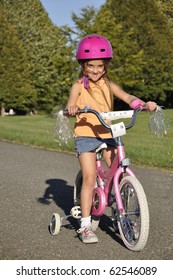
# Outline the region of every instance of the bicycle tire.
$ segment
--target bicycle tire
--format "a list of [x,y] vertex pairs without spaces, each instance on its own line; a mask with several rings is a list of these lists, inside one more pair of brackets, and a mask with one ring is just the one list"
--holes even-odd
[[[132,251],[141,251],[145,246],[147,242],[149,233],[149,212],[148,205],[145,193],[141,184],[136,177],[129,176],[125,176],[120,183],[120,190],[124,208],[125,212],[125,216],[122,216],[119,212],[118,222],[118,226],[121,237],[126,247]],[[132,206],[134,205],[134,211]]]
[[[74,205],[76,206],[80,206],[80,197],[82,185],[83,179],[82,175],[82,171],[80,170],[79,170],[76,177],[74,187]],[[96,231],[99,225],[100,220],[100,216],[91,215],[91,226],[93,231]]]

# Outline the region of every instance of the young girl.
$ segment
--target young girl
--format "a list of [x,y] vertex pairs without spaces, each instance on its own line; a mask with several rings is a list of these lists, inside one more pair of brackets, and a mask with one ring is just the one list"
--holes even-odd
[[96,176],[96,150],[103,142],[107,144],[108,148],[104,150],[103,155],[108,166],[110,166],[116,153],[116,144],[110,133],[102,126],[95,115],[91,114],[81,114],[77,115],[78,109],[83,109],[86,105],[90,105],[91,108],[99,112],[107,112],[113,110],[113,96],[114,96],[128,104],[134,110],[136,103],[147,106],[149,111],[152,111],[156,109],[156,103],[152,102],[148,102],[146,103],[129,94],[124,91],[108,78],[106,74],[109,63],[113,56],[111,44],[104,36],[93,34],[83,38],[80,42],[77,49],[77,59],[81,67],[81,78],[72,85],[68,102],[66,107],[70,115],[76,115],[76,121],[74,130],[75,136],[75,150],[78,157],[82,172],[83,177],[83,181],[81,193],[81,208],[82,214],[81,223],[81,227],[78,231],[79,237],[84,243],[94,243],[98,242],[98,238],[92,230],[91,225],[91,218],[90,214],[92,202],[92,195],[95,184]]

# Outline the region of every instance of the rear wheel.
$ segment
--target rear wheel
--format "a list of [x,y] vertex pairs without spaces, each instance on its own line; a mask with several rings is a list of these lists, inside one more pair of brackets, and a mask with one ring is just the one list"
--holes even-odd
[[[74,188],[74,202],[75,206],[80,206],[80,198],[82,186],[83,179],[82,175],[82,171],[80,169],[76,177]],[[96,231],[99,225],[100,220],[100,216],[97,216],[91,215],[92,225],[92,230],[95,231]],[[79,220],[78,219],[80,225],[80,218]]]
[[147,200],[142,186],[136,177],[128,176],[123,178],[120,184],[120,190],[123,204],[125,212],[125,214],[118,213],[118,226],[121,237],[126,247],[133,251],[138,251],[142,250],[145,246],[148,238],[149,230],[149,213]]

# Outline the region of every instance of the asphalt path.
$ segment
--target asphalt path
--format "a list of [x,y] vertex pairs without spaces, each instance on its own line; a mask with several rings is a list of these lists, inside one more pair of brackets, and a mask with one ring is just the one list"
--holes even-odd
[[76,235],[77,224],[75,219],[65,221],[58,236],[52,236],[49,232],[48,228],[52,213],[56,212],[63,216],[68,214],[73,204],[73,187],[75,176],[79,168],[78,160],[73,154],[51,151],[0,141],[0,219],[1,223],[0,232],[0,259],[15,260],[173,260],[173,172],[168,172],[155,169],[139,167],[132,167],[138,178],[143,184],[148,200],[150,215],[150,232],[148,241],[146,246],[141,252],[132,252],[125,247],[110,225],[109,220],[104,216],[96,233],[100,241],[96,244],[83,244]]

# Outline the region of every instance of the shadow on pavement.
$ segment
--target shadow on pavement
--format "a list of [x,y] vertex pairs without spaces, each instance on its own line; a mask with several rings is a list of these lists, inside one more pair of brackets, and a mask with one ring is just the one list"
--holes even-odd
[[[45,181],[48,186],[46,189],[44,195],[43,193],[43,197],[38,198],[37,201],[43,204],[48,205],[53,201],[57,204],[56,205],[64,211],[64,216],[67,215],[71,214],[70,213],[71,208],[74,206],[73,195],[73,188],[72,186],[67,184],[67,181],[61,179],[53,178],[52,179],[48,179]],[[65,227],[74,228],[76,228],[75,229],[79,227],[76,219],[70,217],[68,220],[70,223],[70,225],[64,225]],[[56,208],[55,211],[56,213]]]
[[[43,204],[48,205],[53,201],[55,202],[57,206],[61,208],[64,212],[64,216],[70,214],[70,209],[74,206],[73,195],[73,188],[72,186],[67,184],[67,181],[60,179],[52,178],[54,179],[48,179],[45,181],[48,186],[45,191],[43,197],[38,198],[38,202],[42,203]],[[119,238],[118,228],[113,228],[112,223],[110,219],[107,215],[104,214],[100,219],[99,228],[113,239],[124,247],[125,247],[120,237]],[[64,224],[63,226],[70,229],[78,229],[79,225],[76,219],[72,218],[68,218],[68,220],[70,224]]]

